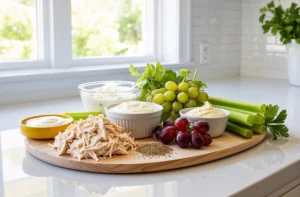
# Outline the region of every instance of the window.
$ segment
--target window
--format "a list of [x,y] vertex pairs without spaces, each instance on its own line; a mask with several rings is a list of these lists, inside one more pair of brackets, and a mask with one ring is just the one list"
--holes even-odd
[[145,11],[146,0],[120,0],[116,1],[106,0],[84,0],[86,1],[78,0],[72,0],[72,50],[73,58],[84,57],[97,57],[120,56],[134,56],[145,55],[145,46],[143,43],[143,32],[143,15]]
[[156,45],[154,35],[156,34],[154,26],[155,24],[154,18],[156,10],[154,8],[155,0],[120,0],[116,1],[108,0],[71,0],[72,46],[72,60],[71,64],[74,66],[116,63],[128,63],[140,61],[155,61],[156,54],[154,49]]
[[180,13],[182,8],[188,7],[190,0],[180,0],[176,3],[171,0],[160,1],[156,0],[39,0],[0,0],[0,70],[6,69],[49,68],[67,68],[72,66],[103,65],[119,63],[128,63],[158,61],[169,61],[178,62],[177,58],[182,59],[178,53],[182,51],[187,52],[190,50],[185,47],[179,47],[179,36],[185,35],[182,31],[188,32],[187,27],[179,28],[180,23],[187,24],[184,16],[182,17]]
[[1,0],[0,3],[0,62],[3,61],[28,60],[37,60],[37,29],[36,4],[35,0]]

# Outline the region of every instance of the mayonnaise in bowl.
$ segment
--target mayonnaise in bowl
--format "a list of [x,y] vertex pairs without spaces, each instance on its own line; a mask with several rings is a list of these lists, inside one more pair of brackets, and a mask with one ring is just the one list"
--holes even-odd
[[27,120],[25,123],[26,126],[35,127],[51,127],[60,126],[72,122],[72,119],[70,118],[64,118],[57,116],[41,116],[43,117],[34,118]]
[[186,113],[187,116],[203,118],[218,118],[226,116],[222,111],[218,109],[213,107],[209,102],[205,102],[205,104],[201,107],[197,107],[191,110]]
[[139,101],[127,101],[129,102],[124,102],[110,109],[110,110],[114,112],[125,113],[137,114],[142,113],[149,113],[159,111],[160,109],[156,106],[151,103]]

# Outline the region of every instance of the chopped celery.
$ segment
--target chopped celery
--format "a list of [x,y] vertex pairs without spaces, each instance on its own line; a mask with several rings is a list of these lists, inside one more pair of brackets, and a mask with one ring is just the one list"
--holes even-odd
[[97,116],[101,114],[101,112],[65,112],[64,114],[72,117],[74,121],[74,122],[79,120],[82,119],[84,120],[88,118],[89,116],[90,115]]
[[234,123],[228,122],[226,130],[227,129],[229,131],[233,132],[244,137],[250,139],[248,138],[252,138],[253,134],[252,130],[249,129],[241,126]]
[[230,100],[216,97],[209,97],[209,102],[215,105],[226,106],[243,110],[248,111],[260,113],[264,113],[266,110],[266,105],[264,104],[253,104],[253,103]]

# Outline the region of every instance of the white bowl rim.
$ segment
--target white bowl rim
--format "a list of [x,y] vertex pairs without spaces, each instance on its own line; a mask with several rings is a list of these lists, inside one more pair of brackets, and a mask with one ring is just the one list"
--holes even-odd
[[[108,105],[103,109],[105,109],[105,113],[107,112],[112,113],[126,115],[137,115],[152,114],[160,112],[163,110],[163,107],[160,105],[154,103],[146,102],[149,103],[151,105],[153,105],[157,107],[158,108],[160,109],[157,111],[152,112],[138,113],[130,113],[122,112],[110,111],[111,108],[121,104],[124,103],[124,102],[120,103],[117,103]],[[143,102],[145,101],[140,101]]]
[[[208,119],[212,120],[217,119],[222,119],[228,117],[230,114],[231,113],[227,110],[226,110],[219,108],[215,108],[218,109],[225,113],[225,116],[221,117],[197,117],[186,115],[187,112],[197,107],[193,107],[191,108],[185,108],[179,111],[180,115],[183,115],[181,116],[193,119]],[[183,111],[184,111],[187,110],[184,114]]]
[[[133,93],[140,91],[140,89],[135,87],[135,82],[131,81],[115,81],[111,80],[113,81],[99,81],[89,82],[83,83],[78,85],[78,90],[81,91],[89,93]],[[110,92],[102,91],[91,91],[85,88],[87,86],[105,84],[107,83],[111,83],[122,84],[127,84],[132,85],[132,89],[131,90],[121,91],[115,91]]]

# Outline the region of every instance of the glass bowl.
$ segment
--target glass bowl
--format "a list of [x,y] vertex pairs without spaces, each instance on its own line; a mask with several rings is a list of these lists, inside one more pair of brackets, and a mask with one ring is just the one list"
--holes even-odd
[[86,111],[93,112],[100,112],[105,114],[104,108],[109,105],[121,103],[127,101],[132,101],[137,100],[140,94],[140,89],[134,87],[135,82],[127,81],[98,81],[96,82],[91,82],[80,84],[78,87],[80,94],[82,102]]

